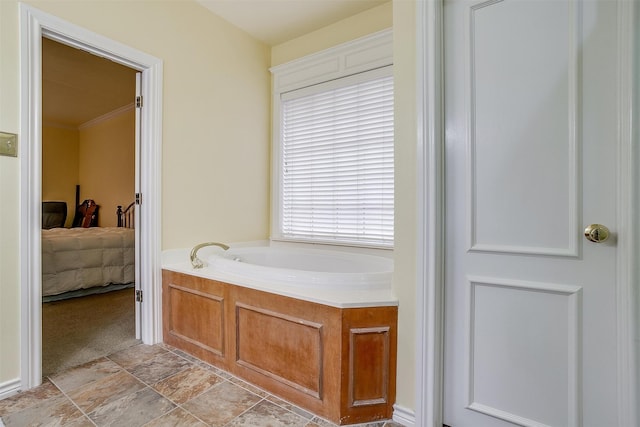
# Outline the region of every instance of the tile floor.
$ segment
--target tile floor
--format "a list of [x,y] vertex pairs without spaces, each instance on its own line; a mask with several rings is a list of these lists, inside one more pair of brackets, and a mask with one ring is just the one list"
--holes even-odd
[[[0,425],[11,426],[123,426],[127,427],[142,426],[209,426],[330,427],[334,425],[176,349],[163,345],[150,346],[138,345],[46,378],[41,387],[0,400]],[[401,427],[396,423],[389,421],[366,424],[367,427]]]

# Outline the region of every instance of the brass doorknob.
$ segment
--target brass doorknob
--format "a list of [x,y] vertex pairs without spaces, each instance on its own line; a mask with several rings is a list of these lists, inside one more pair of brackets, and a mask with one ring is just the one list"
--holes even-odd
[[587,226],[584,232],[586,238],[590,241],[596,243],[603,243],[608,239],[610,234],[609,230],[606,226],[599,224],[592,224]]

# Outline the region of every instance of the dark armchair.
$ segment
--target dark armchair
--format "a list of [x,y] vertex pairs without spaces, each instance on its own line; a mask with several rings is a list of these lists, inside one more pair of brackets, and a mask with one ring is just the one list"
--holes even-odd
[[66,202],[58,201],[42,201],[42,229],[47,229],[63,227],[65,223],[67,215],[67,206]]

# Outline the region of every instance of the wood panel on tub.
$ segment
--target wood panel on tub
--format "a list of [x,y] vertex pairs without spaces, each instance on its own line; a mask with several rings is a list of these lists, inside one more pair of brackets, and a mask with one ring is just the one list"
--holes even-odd
[[357,423],[382,419],[390,419],[393,414],[396,392],[397,337],[397,307],[374,307],[345,309],[342,318],[342,343],[343,347],[342,370],[348,374],[348,381],[342,386],[341,409],[345,423]]
[[339,424],[363,423],[391,418],[395,396],[397,321],[397,307],[374,307],[342,309],[165,270],[163,274],[163,327],[165,342],[227,371],[307,410]]
[[283,315],[279,313],[240,303],[236,303],[236,357],[237,363],[290,386],[317,399],[322,399],[323,371],[322,324],[309,321],[303,318]]
[[163,270],[163,334],[165,343],[182,349],[200,359],[227,369],[228,365],[226,355],[228,351],[227,333],[225,332],[226,302],[228,298],[228,289],[225,284],[197,277],[178,274]]
[[233,373],[266,390],[325,418],[338,421],[340,416],[341,380],[341,309],[233,285],[229,285],[232,305],[236,315],[233,321],[235,325],[234,336],[235,348],[230,356],[234,361]]

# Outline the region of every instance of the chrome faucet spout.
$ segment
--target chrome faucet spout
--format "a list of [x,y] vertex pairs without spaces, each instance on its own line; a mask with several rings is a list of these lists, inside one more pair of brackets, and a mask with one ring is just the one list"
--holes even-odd
[[204,247],[209,246],[218,246],[224,250],[228,250],[229,246],[221,243],[215,242],[208,242],[202,243],[197,245],[192,248],[190,255],[190,260],[193,268],[196,269],[202,268],[204,266],[204,262],[197,257],[198,250]]

